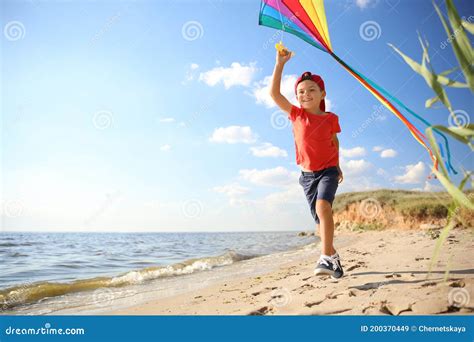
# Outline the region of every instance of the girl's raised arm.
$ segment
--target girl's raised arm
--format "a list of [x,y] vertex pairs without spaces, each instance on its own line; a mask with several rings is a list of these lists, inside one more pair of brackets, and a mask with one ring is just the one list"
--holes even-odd
[[276,56],[276,60],[275,67],[273,72],[270,90],[270,95],[280,109],[289,114],[291,111],[292,105],[287,98],[282,95],[280,89],[281,80],[283,69],[285,64],[292,56],[291,52],[287,52],[286,54],[282,54],[277,50]]

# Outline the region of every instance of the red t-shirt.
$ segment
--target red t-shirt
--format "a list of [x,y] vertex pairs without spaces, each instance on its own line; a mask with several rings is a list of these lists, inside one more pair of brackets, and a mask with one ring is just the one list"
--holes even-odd
[[333,134],[341,132],[337,115],[328,111],[323,115],[319,115],[308,113],[304,109],[293,106],[288,117],[293,125],[293,132],[295,140],[296,156],[296,160],[297,164],[308,170],[317,171],[330,167],[339,165],[339,155],[337,147],[333,139]]

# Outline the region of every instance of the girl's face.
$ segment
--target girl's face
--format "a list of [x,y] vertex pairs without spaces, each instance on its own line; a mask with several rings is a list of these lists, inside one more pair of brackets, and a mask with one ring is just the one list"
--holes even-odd
[[297,99],[301,107],[305,109],[311,109],[317,111],[319,110],[319,106],[321,101],[325,96],[326,94],[324,90],[322,92],[317,83],[311,80],[304,80],[298,84],[297,89]]

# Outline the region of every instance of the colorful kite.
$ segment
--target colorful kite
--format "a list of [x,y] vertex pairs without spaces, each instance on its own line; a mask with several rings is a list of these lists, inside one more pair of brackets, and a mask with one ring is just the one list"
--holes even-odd
[[[433,170],[438,170],[438,161],[427,144],[427,137],[417,129],[400,111],[395,105],[412,115],[428,126],[432,126],[430,123],[404,105],[400,100],[393,96],[380,86],[350,66],[335,54],[332,48],[327,23],[323,0],[262,0],[259,18],[259,24],[293,34],[306,42],[323,51],[329,54],[366,88],[387,108],[399,119],[405,124],[413,136],[428,152],[433,163]],[[443,138],[446,149],[447,161],[445,161],[446,169],[450,172],[457,174],[456,170],[452,167],[450,151],[448,141],[445,135],[437,129],[433,129],[437,134]],[[440,144],[441,155],[444,158],[443,150]],[[393,100],[394,104],[387,99]]]

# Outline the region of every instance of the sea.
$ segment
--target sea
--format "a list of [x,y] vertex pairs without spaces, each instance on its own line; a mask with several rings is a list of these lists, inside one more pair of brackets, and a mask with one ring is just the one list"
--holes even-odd
[[200,288],[221,281],[233,279],[240,276],[249,276],[272,270],[281,262],[292,261],[301,249],[314,250],[319,239],[314,236],[299,236],[297,231],[280,232],[198,232],[114,233],[86,232],[82,233],[60,232],[0,232],[0,315],[19,314],[45,315],[50,314],[94,314],[135,304],[154,298],[161,298]]

